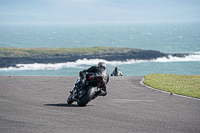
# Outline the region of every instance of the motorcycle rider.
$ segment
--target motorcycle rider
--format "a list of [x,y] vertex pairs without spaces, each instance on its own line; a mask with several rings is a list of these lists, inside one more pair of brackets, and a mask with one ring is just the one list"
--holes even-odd
[[109,75],[108,71],[106,67],[106,64],[104,62],[100,62],[99,61],[98,66],[92,66],[86,70],[80,71],[79,75],[81,79],[81,83],[80,86],[83,87],[85,86],[86,81],[88,74],[91,74],[95,76],[102,76],[103,78],[103,89],[102,87],[103,93],[102,91],[98,92],[100,93],[96,95],[99,96],[97,95],[102,96],[106,96],[107,94],[106,84],[109,82]]
[[122,76],[122,72],[117,68],[119,67],[115,67],[115,69],[112,73],[111,76]]

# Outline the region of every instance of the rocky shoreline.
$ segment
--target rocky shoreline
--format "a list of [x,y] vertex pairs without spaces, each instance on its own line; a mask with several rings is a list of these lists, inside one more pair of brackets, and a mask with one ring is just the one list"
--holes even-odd
[[112,49],[99,51],[95,53],[92,54],[87,52],[79,53],[59,53],[51,55],[47,54],[34,54],[27,56],[22,57],[16,56],[11,56],[1,57],[0,60],[0,68],[6,68],[12,66],[12,67],[16,67],[17,64],[23,64],[42,63],[58,63],[69,62],[73,62],[79,59],[85,59],[83,58],[90,59],[104,59],[108,61],[125,61],[129,59],[140,60],[149,60],[156,59],[162,57],[167,57],[170,55],[174,56],[175,57],[184,57],[189,54],[185,53],[175,53],[171,54],[163,53],[158,51],[152,50],[145,50],[129,48],[121,48],[119,49]]

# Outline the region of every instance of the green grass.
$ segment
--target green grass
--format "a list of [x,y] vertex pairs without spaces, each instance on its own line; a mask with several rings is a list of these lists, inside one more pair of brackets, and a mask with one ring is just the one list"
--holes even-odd
[[35,54],[45,54],[50,55],[61,54],[78,53],[84,53],[93,54],[99,52],[105,51],[106,50],[117,49],[119,48],[107,47],[92,47],[76,48],[12,48],[4,47],[0,47],[0,57],[17,57],[15,56],[20,57],[25,57]]
[[176,94],[192,97],[196,98],[200,98],[200,75],[183,75],[165,74],[152,74],[145,76],[144,84],[145,84],[154,88],[165,91],[170,92]]

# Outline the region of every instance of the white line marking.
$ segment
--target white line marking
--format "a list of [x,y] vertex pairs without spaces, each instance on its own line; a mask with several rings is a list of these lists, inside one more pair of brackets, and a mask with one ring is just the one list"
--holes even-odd
[[127,99],[109,99],[113,102],[156,102],[153,100],[141,100]]

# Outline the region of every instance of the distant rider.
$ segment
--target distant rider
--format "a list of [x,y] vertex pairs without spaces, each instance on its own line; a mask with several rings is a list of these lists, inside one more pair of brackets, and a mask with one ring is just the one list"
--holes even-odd
[[122,76],[122,72],[117,68],[119,67],[115,67],[115,69],[112,73],[111,76]]
[[107,94],[106,85],[109,81],[109,75],[108,71],[106,67],[106,64],[104,62],[100,62],[99,61],[98,66],[92,66],[86,70],[80,71],[79,75],[81,79],[81,84],[80,86],[84,87],[86,82],[87,76],[87,75],[92,73],[93,76],[102,76],[103,78],[103,89],[102,87],[103,92],[100,92],[102,93],[98,96],[106,96]]

